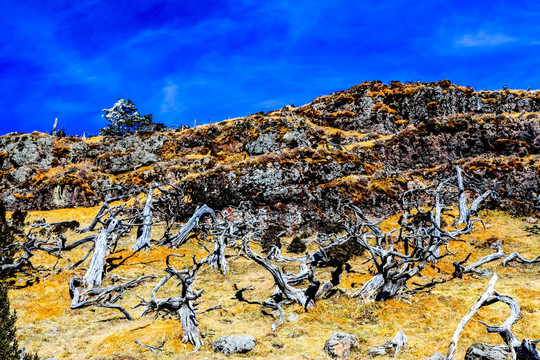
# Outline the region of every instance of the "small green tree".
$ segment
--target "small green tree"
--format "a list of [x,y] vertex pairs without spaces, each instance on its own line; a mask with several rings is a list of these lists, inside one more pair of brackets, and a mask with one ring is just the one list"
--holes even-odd
[[[11,312],[10,308],[10,304],[8,296],[8,288],[4,283],[0,281],[0,360],[19,360],[21,357],[21,350],[18,349],[18,343],[16,337],[16,311]],[[25,353],[23,359],[24,360],[40,360],[38,354],[34,352],[35,353]]]
[[110,123],[99,131],[100,135],[113,136],[122,136],[128,134],[145,133],[162,130],[166,127],[160,123],[153,123],[153,118],[152,114],[141,116],[135,107],[134,103],[131,100],[119,99],[118,100],[111,109],[102,109],[106,113],[102,116]]
[[[6,209],[4,203],[0,199],[0,265],[10,264],[14,262],[17,253],[20,249],[11,245],[19,238],[23,237],[23,232],[22,232],[27,214],[27,212],[20,210],[14,211],[9,221],[6,217]],[[0,267],[0,280],[4,279],[11,275],[12,270],[3,270]]]
[[16,314],[10,310],[10,303],[8,297],[8,293],[7,286],[0,281],[0,355],[0,359],[4,360],[18,360],[20,356],[19,353],[18,344],[16,338],[16,329],[15,325],[16,319]]

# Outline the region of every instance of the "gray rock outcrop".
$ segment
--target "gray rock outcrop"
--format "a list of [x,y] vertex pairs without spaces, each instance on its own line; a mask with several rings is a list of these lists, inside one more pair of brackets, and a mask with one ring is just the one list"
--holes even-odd
[[431,356],[425,359],[426,360],[444,360],[444,356],[439,352],[438,351],[436,352]]
[[483,343],[473,343],[467,350],[464,360],[506,360],[512,358],[509,351],[508,347],[503,345],[499,346],[496,346]]
[[338,332],[334,332],[329,339],[325,342],[324,350],[327,354],[333,358],[344,359],[348,358],[353,350],[354,349],[359,347],[358,340],[356,336],[350,334]]
[[245,353],[249,352],[254,348],[256,344],[255,339],[253,336],[245,334],[237,334],[233,335],[229,335],[223,336],[217,339],[214,343],[214,352],[221,352],[228,356],[235,353]]

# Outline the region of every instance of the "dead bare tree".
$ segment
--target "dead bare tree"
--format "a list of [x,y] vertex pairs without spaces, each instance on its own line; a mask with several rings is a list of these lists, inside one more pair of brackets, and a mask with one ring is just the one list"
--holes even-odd
[[[156,286],[152,292],[149,300],[139,297],[142,301],[134,307],[144,307],[141,317],[151,312],[156,313],[156,315],[174,315],[180,318],[181,323],[184,333],[182,341],[189,342],[194,345],[194,352],[198,351],[202,343],[197,325],[195,314],[197,309],[194,305],[194,301],[198,299],[204,290],[193,290],[193,284],[197,273],[202,266],[207,262],[207,258],[198,261],[193,257],[193,265],[191,268],[180,270],[175,269],[170,262],[172,257],[183,257],[175,254],[169,254],[166,259],[167,268],[165,270],[167,274]],[[162,299],[156,298],[156,292],[172,278],[180,280],[181,289],[179,297],[167,298]]]
[[103,279],[103,273],[109,240],[115,230],[116,231],[119,224],[119,220],[112,218],[107,228],[103,228],[96,237],[93,255],[89,266],[83,278],[83,282],[86,287],[90,289],[96,287],[100,287]]
[[[471,232],[475,222],[480,221],[474,217],[481,203],[488,197],[491,192],[487,191],[475,198],[471,205],[467,207],[462,172],[456,165],[456,176],[440,181],[438,185],[409,190],[403,196],[402,204],[404,212],[400,220],[400,227],[384,234],[375,223],[369,222],[364,214],[357,207],[350,205],[344,206],[353,212],[355,221],[347,227],[347,231],[350,237],[368,251],[376,273],[361,289],[350,296],[355,297],[359,296],[364,300],[383,300],[394,297],[406,289],[413,292],[424,289],[428,284],[420,284],[414,289],[408,288],[408,281],[419,275],[428,263],[439,260],[446,256],[455,255],[450,251],[448,246],[450,242],[459,240],[460,236]],[[459,219],[453,229],[442,225],[442,216],[447,207],[443,205],[443,198],[452,198],[451,187],[458,189]],[[432,204],[430,209],[424,210],[421,204]],[[440,255],[440,249],[443,245],[447,250],[444,255]],[[466,224],[462,227],[457,226],[462,221]],[[457,185],[452,185],[453,181],[457,181]],[[406,199],[412,196],[412,200]]]
[[133,251],[137,251],[145,249],[147,250],[150,249],[151,233],[152,225],[153,207],[152,203],[153,199],[153,192],[156,185],[153,182],[149,187],[147,198],[143,212],[142,219],[143,223],[144,224],[140,225],[140,229],[138,232],[136,241],[133,247]]

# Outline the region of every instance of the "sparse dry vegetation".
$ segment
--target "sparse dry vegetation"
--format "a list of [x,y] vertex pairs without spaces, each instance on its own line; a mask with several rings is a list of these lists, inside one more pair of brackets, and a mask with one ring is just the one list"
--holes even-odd
[[[501,250],[506,256],[516,252],[527,259],[538,259],[540,192],[540,93],[523,91],[479,92],[444,81],[436,83],[363,83],[348,90],[315,99],[312,103],[210,124],[126,137],[54,138],[38,133],[0,137],[0,194],[10,210],[29,208],[24,232],[17,241],[29,241],[31,254],[22,250],[10,251],[10,262],[27,255],[27,264],[6,275],[12,308],[16,309],[19,345],[46,358],[73,359],[222,358],[212,350],[213,341],[224,334],[249,333],[258,341],[252,352],[230,358],[270,359],[327,359],[322,346],[334,330],[356,335],[361,345],[350,358],[367,359],[369,350],[392,339],[400,329],[409,339],[396,358],[422,359],[447,348],[459,321],[485,289],[492,273],[498,273],[497,291],[518,301],[522,313],[512,330],[519,339],[540,339],[540,264],[512,261],[502,266],[502,257],[471,270],[467,267]],[[427,261],[419,251],[404,271],[418,267],[418,273],[380,302],[370,302],[351,296],[383,270],[375,264],[379,248],[399,254],[386,259],[388,267],[411,255],[404,239],[433,238],[440,242],[441,258]],[[500,325],[508,316],[508,306],[499,303],[481,309],[462,332],[455,359],[461,359],[472,342],[503,344],[500,337],[475,320]],[[482,222],[458,224],[460,185],[447,186],[440,196],[442,214],[438,224],[433,189],[458,166],[466,172],[464,202],[469,205],[487,190],[492,190],[477,214]],[[105,247],[103,284],[94,286],[76,282],[88,272],[99,234],[110,228]],[[422,188],[426,196],[407,208],[401,205],[403,193]],[[134,252],[132,248],[150,224],[150,249]],[[184,340],[187,312],[196,318],[197,330]],[[182,226],[204,203],[210,206],[213,216],[196,216],[186,227]],[[74,307],[73,290],[77,288],[83,302],[97,295],[97,301]],[[146,275],[153,275],[125,289],[119,286]],[[329,245],[323,262],[315,255]],[[109,295],[101,297],[100,290],[116,287]],[[204,343],[193,353],[196,336]],[[155,200],[145,204],[149,187]],[[161,348],[155,353],[143,345]],[[118,310],[119,304],[134,320]],[[94,230],[90,226],[99,212]],[[170,274],[172,280],[159,283]]]

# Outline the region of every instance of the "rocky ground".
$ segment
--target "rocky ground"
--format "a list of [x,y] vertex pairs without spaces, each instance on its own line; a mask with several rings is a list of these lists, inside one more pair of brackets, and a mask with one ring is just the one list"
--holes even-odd
[[42,133],[12,134],[0,137],[0,196],[9,209],[23,208],[43,210],[98,205],[108,195],[105,190],[116,184],[123,186],[131,196],[140,192],[152,181],[175,185],[184,192],[187,201],[179,211],[184,218],[203,203],[218,209],[248,201],[283,225],[294,228],[317,228],[324,225],[341,198],[348,198],[372,215],[381,216],[399,212],[399,196],[403,191],[446,174],[452,164],[458,164],[484,188],[496,188],[499,202],[490,205],[517,214],[530,214],[540,206],[540,92],[519,90],[479,91],[455,85],[444,79],[436,83],[393,83],[365,82],[348,90],[320,97],[301,107],[288,106],[280,110],[257,114],[212,124],[140,136],[79,138],[74,136],[57,138]]
[[[501,245],[505,256],[515,251],[530,259],[538,255],[540,194],[540,92],[519,90],[475,91],[444,80],[436,83],[363,83],[348,90],[320,97],[308,104],[190,128],[119,137],[59,137],[38,133],[0,136],[0,197],[10,210],[29,210],[28,226],[76,220],[81,229],[89,226],[105,200],[124,192],[123,203],[142,209],[149,185],[156,182],[176,191],[175,203],[166,205],[176,211],[175,223],[185,222],[202,203],[225,214],[247,202],[258,219],[267,220],[265,237],[279,239],[285,257],[300,257],[293,244],[305,240],[311,252],[317,250],[314,241],[321,233],[338,233],[339,210],[344,203],[357,205],[371,219],[386,219],[379,224],[386,233],[401,226],[401,198],[404,191],[425,186],[450,175],[458,164],[472,189],[466,197],[491,189],[495,191],[478,216],[482,218],[471,233],[444,251],[452,255],[427,265],[415,280],[441,282],[421,293],[368,304],[350,296],[372,278],[375,270],[365,252],[354,253],[334,293],[308,310],[296,303],[286,306],[286,322],[273,331],[279,315],[260,306],[271,295],[276,283],[266,270],[227,247],[230,270],[226,275],[208,267],[197,276],[196,289],[205,290],[197,305],[197,321],[204,343],[198,353],[190,356],[193,346],[182,341],[183,329],[177,318],[138,315],[134,307],[155,289],[170,254],[188,255],[174,262],[179,269],[192,266],[194,259],[210,254],[213,242],[198,233],[176,250],[153,243],[149,251],[132,252],[138,230],[116,236],[118,242],[106,257],[109,271],[105,277],[108,286],[152,272],[158,277],[126,293],[121,303],[136,319],[128,321],[113,309],[102,307],[72,308],[71,279],[84,274],[89,261],[73,265],[96,245],[89,242],[57,257],[51,252],[38,251],[30,258],[33,267],[10,277],[10,299],[17,312],[20,344],[41,355],[69,359],[174,359],[187,356],[194,359],[224,358],[213,351],[219,346],[225,354],[239,347],[250,353],[232,358],[275,359],[307,358],[328,359],[332,356],[363,359],[402,331],[409,340],[396,357],[406,359],[424,359],[438,351],[445,353],[457,324],[485,289],[492,273],[500,274],[496,289],[521,304],[521,316],[512,329],[519,338],[538,338],[540,312],[538,264],[489,262],[477,273],[456,276],[456,262],[466,258],[469,265],[495,252],[490,246]],[[499,325],[508,317],[508,307],[499,304],[483,309],[463,332],[455,359],[463,359],[466,349],[475,341],[501,345],[501,337],[488,333],[476,319]],[[159,216],[159,200],[166,192],[155,190],[156,208],[152,239],[157,240],[170,230]],[[56,236],[63,247],[86,237],[71,226]],[[253,289],[244,295],[253,302],[239,301],[236,290],[250,285]],[[334,279],[330,269],[321,267],[316,275],[323,280]],[[280,263],[281,271],[297,272],[298,263]],[[176,284],[159,291],[165,296],[178,296]],[[448,208],[444,216],[449,222],[458,212]],[[255,251],[264,255],[264,241],[254,245]],[[245,334],[228,342],[219,342],[235,334]],[[135,341],[158,347],[154,352]]]

